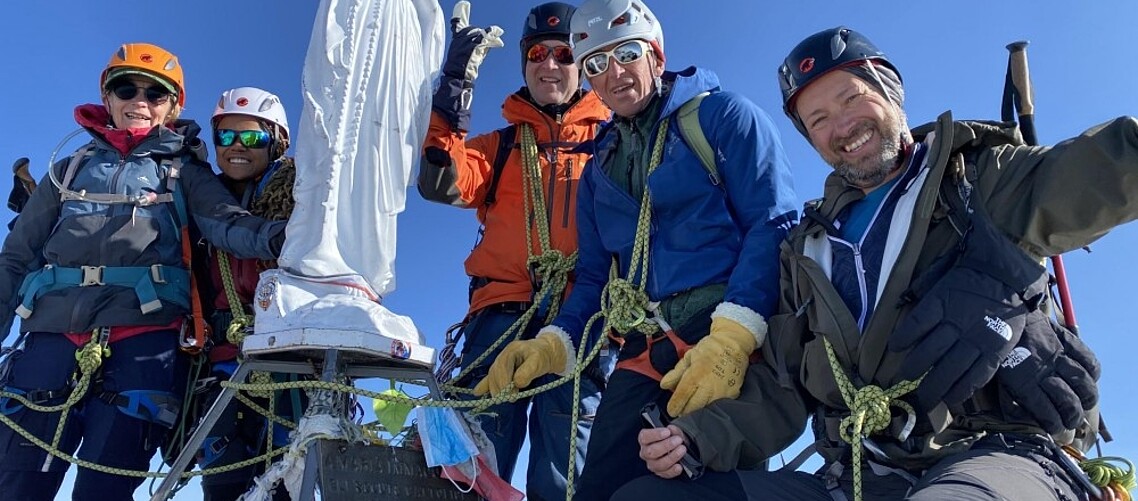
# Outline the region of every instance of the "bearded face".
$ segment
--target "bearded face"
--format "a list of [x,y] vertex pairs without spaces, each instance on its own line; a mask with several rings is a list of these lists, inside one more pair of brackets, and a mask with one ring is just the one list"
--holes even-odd
[[848,185],[862,189],[871,189],[884,183],[889,176],[901,166],[900,157],[902,149],[902,134],[908,130],[907,121],[903,112],[890,114],[880,121],[865,120],[844,137],[834,139],[829,149],[834,151],[852,147],[851,151],[863,153],[861,157],[833,156],[823,155],[824,159]]
[[867,191],[890,179],[900,166],[899,157],[909,137],[906,117],[900,108],[863,80],[846,71],[834,71],[820,77],[800,92],[795,105],[814,147],[828,164],[850,185]]

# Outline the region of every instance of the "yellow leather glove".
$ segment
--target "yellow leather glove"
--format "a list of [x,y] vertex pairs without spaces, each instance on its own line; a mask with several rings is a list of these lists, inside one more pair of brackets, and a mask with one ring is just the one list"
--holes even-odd
[[701,408],[718,399],[738,397],[749,362],[749,356],[757,347],[756,335],[738,322],[724,317],[717,316],[712,319],[710,334],[689,350],[676,366],[661,379],[660,388],[674,392],[668,403],[668,414],[677,417],[685,415]]
[[493,362],[487,376],[475,386],[473,391],[476,396],[497,395],[512,382],[517,389],[525,388],[535,379],[546,374],[567,372],[568,353],[567,340],[553,332],[543,332],[531,340],[517,340],[508,344]]

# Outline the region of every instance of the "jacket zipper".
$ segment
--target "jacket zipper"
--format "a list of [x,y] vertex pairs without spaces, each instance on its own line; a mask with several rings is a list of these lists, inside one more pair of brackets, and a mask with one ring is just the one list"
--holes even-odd
[[851,244],[854,257],[855,272],[858,279],[859,289],[862,301],[861,308],[858,318],[859,330],[864,331],[869,299],[865,274],[864,264],[861,253],[860,244]]

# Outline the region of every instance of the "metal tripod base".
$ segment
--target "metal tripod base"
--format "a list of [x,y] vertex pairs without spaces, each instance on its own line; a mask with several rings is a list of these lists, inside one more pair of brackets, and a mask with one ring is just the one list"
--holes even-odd
[[[320,381],[335,381],[341,375],[350,378],[386,378],[419,383],[428,388],[432,398],[440,399],[441,395],[430,369],[414,361],[398,361],[386,356],[376,357],[370,360],[361,360],[357,352],[347,362],[343,361],[339,349],[331,348],[324,351],[322,361],[310,360],[289,360],[290,354],[286,352],[275,354],[275,358],[249,357],[243,360],[231,378],[230,382],[244,382],[249,374],[255,371],[275,373],[305,375],[316,375],[318,371],[317,364],[322,364]],[[164,501],[169,499],[181,476],[185,472],[238,390],[231,388],[224,388],[187,442],[150,501]],[[310,501],[314,499],[320,458],[318,441],[312,446],[318,449],[307,451],[300,501]]]

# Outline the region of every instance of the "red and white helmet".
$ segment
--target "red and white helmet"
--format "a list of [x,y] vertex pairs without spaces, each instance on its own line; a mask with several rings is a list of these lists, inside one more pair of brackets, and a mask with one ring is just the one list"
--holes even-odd
[[282,103],[278,96],[262,89],[251,87],[240,87],[224,91],[217,104],[211,119],[211,123],[215,128],[221,117],[234,114],[247,115],[279,126],[285,141],[289,140],[289,127],[286,113]]

